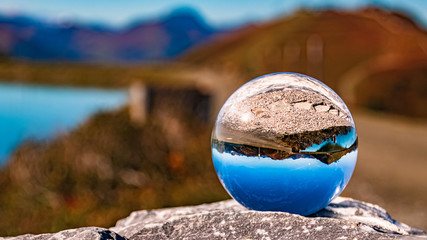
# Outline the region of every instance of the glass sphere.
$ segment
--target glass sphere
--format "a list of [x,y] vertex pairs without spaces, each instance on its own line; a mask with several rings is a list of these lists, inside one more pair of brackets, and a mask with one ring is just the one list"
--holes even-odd
[[349,181],[355,167],[357,156],[357,138],[354,121],[347,107],[340,97],[326,85],[311,77],[294,73],[274,73],[257,78],[245,84],[230,96],[221,109],[215,123],[211,139],[213,163],[217,174],[222,184],[231,196],[242,205],[250,209],[268,211],[284,211],[304,215],[310,215],[322,209],[341,193]]

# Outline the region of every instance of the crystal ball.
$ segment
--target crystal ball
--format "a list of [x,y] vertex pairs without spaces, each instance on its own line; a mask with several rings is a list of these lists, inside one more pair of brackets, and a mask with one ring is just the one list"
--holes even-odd
[[331,89],[320,81],[305,75],[293,73],[274,73],[256,78],[246,83],[231,95],[220,110],[213,129],[211,142],[213,163],[217,174],[223,186],[233,198],[248,209],[266,211],[283,211],[303,215],[310,215],[322,209],[341,193],[349,181],[354,170],[357,159],[358,147],[358,140],[353,119],[349,110],[341,98]]

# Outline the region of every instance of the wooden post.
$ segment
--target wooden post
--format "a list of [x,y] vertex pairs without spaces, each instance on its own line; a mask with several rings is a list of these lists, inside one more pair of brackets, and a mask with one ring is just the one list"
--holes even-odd
[[147,117],[148,112],[147,105],[147,89],[145,85],[139,81],[136,81],[131,84],[129,91],[129,110],[130,118],[133,122],[138,123],[144,123]]
[[323,40],[321,36],[317,34],[312,34],[314,35],[309,36],[307,40],[307,74],[318,79],[322,81],[324,81],[323,76],[323,71],[324,49],[324,44]]

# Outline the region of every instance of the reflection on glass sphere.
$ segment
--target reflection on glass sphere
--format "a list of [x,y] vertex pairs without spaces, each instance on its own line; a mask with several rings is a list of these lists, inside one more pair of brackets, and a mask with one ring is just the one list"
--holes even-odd
[[212,135],[212,154],[214,166],[221,183],[233,198],[249,209],[271,211],[284,211],[304,215],[312,214],[323,208],[343,191],[353,172],[357,158],[357,137],[353,119],[346,105],[334,91],[316,79],[301,74],[289,73],[276,73],[259,77],[245,84],[230,96],[223,106],[217,118]]

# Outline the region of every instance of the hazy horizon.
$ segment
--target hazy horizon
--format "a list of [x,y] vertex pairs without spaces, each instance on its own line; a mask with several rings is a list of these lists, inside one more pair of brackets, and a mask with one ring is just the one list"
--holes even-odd
[[5,15],[27,16],[53,22],[73,22],[88,25],[100,25],[112,28],[122,28],[131,25],[136,22],[153,19],[165,16],[178,8],[191,8],[197,11],[208,24],[216,28],[224,28],[237,26],[255,22],[271,20],[281,16],[286,16],[300,9],[338,9],[351,10],[371,6],[377,6],[391,10],[402,11],[410,16],[421,25],[427,26],[427,2],[419,0],[409,1],[387,0],[333,0],[321,1],[317,0],[289,1],[283,2],[275,0],[269,0],[261,2],[253,0],[245,1],[241,0],[230,2],[223,0],[218,1],[174,0],[166,0],[161,2],[141,1],[130,0],[117,2],[107,2],[98,0],[87,2],[82,0],[74,1],[62,1],[44,0],[40,1],[18,0],[4,0],[0,8],[0,14]]

